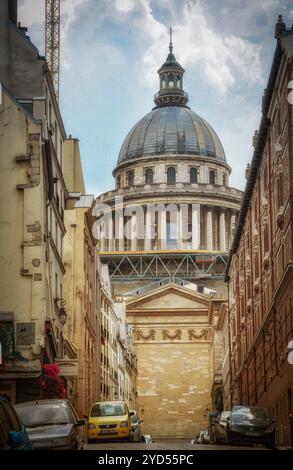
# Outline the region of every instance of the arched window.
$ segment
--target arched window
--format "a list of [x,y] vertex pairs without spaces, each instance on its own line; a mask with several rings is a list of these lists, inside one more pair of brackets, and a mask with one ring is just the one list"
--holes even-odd
[[162,88],[166,88],[166,82],[165,75],[162,75]]
[[181,88],[181,79],[180,75],[177,75],[177,87],[180,88]]
[[190,183],[197,183],[198,181],[198,172],[196,168],[191,168],[190,171]]
[[209,175],[209,183],[211,184],[215,184],[215,172],[214,170],[210,170]]
[[116,185],[117,189],[120,189],[121,187],[121,175],[118,175],[116,178]]
[[167,182],[168,184],[172,184],[176,182],[176,171],[174,167],[169,167],[167,170]]
[[145,184],[153,184],[153,170],[150,168],[148,168],[145,172]]
[[132,187],[134,183],[134,173],[133,171],[129,171],[127,174],[128,184],[129,187]]
[[224,172],[223,174],[223,186],[226,186],[227,182],[227,176]]
[[170,75],[169,73],[168,82],[168,86],[170,87],[174,87],[174,78],[172,72]]

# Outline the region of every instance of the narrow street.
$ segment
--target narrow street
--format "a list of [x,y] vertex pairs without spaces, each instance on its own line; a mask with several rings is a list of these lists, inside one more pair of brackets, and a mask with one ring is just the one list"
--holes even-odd
[[213,450],[265,450],[265,448],[260,446],[259,447],[237,446],[235,445],[231,446],[221,445],[199,444],[191,444],[191,439],[159,439],[152,443],[138,443],[108,442],[93,444],[85,444],[85,450],[109,450],[113,451],[138,450],[173,450],[189,450],[194,452],[202,450],[208,451]]

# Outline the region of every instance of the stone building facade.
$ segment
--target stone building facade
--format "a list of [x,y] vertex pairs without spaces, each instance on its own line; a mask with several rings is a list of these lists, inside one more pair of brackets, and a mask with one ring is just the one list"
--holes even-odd
[[280,16],[276,26],[276,48],[266,90],[263,98],[261,123],[254,139],[254,152],[228,265],[227,276],[229,295],[229,309],[228,314],[230,362],[230,404],[246,404],[266,406],[276,418],[277,426],[277,444],[282,445],[293,445],[293,367],[288,361],[288,346],[293,337],[293,179],[292,102],[290,98],[288,85],[293,78],[293,38],[292,29],[287,29]]
[[88,195],[82,195],[76,191],[69,193],[65,213],[66,236],[64,242],[64,262],[66,270],[64,281],[64,298],[67,311],[70,312],[65,327],[65,338],[77,349],[75,358],[78,362],[76,377],[66,377],[72,384],[73,402],[80,417],[87,414],[93,402],[97,401],[99,395],[100,385],[100,310],[99,293],[96,288],[99,284],[98,257],[92,232],[92,209],[95,197]]
[[208,417],[213,408],[211,393],[213,382],[213,378],[221,365],[221,341],[217,338],[218,332],[216,328],[220,307],[223,302],[220,298],[214,299],[198,293],[193,289],[172,284],[161,287],[126,301],[127,320],[133,330],[135,346],[138,359],[137,394],[137,410],[144,421],[144,433],[157,437],[194,437],[197,432],[208,427]]
[[17,23],[17,2],[2,1],[0,6],[1,34],[0,48],[1,116],[1,125],[4,130],[1,136],[1,190],[2,194],[1,213],[1,282],[0,305],[1,343],[5,342],[4,365],[0,380],[13,402],[39,397],[38,379],[42,365],[63,357],[64,337],[63,333],[64,317],[60,302],[63,294],[63,278],[65,271],[63,262],[64,212],[67,191],[62,172],[64,145],[66,135],[62,119],[46,63],[26,34],[26,29]]

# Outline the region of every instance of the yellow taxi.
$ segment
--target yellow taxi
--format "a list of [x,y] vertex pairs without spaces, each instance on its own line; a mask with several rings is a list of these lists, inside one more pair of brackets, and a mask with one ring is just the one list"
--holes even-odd
[[105,401],[94,403],[88,416],[87,433],[88,444],[96,440],[114,439],[118,439],[130,441],[131,439],[131,431],[132,427],[130,418],[133,413],[129,411],[125,401]]

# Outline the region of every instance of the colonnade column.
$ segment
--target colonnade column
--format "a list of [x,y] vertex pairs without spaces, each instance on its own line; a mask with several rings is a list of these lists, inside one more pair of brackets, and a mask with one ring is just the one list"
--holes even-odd
[[177,232],[176,248],[180,250],[184,249],[183,248],[183,225],[182,214],[180,206],[180,204],[177,208],[177,222],[176,220],[177,227],[176,234]]
[[221,210],[220,212],[219,221],[219,247],[220,251],[226,251],[226,225],[225,220],[226,216],[226,212],[225,210]]
[[124,222],[123,211],[118,209],[115,214],[115,239],[118,240],[118,250],[120,251],[124,251]]
[[232,246],[232,244],[234,236],[236,225],[236,213],[234,210],[231,214],[230,223],[230,246]]
[[151,246],[152,230],[152,215],[151,210],[148,210],[148,206],[146,206],[145,211],[145,232],[144,249],[147,251],[151,250]]
[[106,233],[105,226],[105,222],[102,222],[102,223],[100,227],[100,251],[106,251],[106,241],[105,237]]
[[194,250],[198,250],[200,245],[200,205],[198,204],[192,204],[192,249]]
[[110,213],[108,221],[107,231],[106,231],[108,246],[108,250],[111,251],[114,249],[114,238],[113,229],[113,222],[112,213]]
[[158,212],[159,219],[159,232],[160,248],[161,250],[166,248],[166,213],[165,209]]
[[206,239],[207,247],[206,245],[207,250],[213,250],[213,227],[212,212],[212,208],[208,206],[207,209],[207,214],[206,233]]
[[132,214],[131,221],[131,251],[136,251],[137,249],[137,216],[136,212]]

